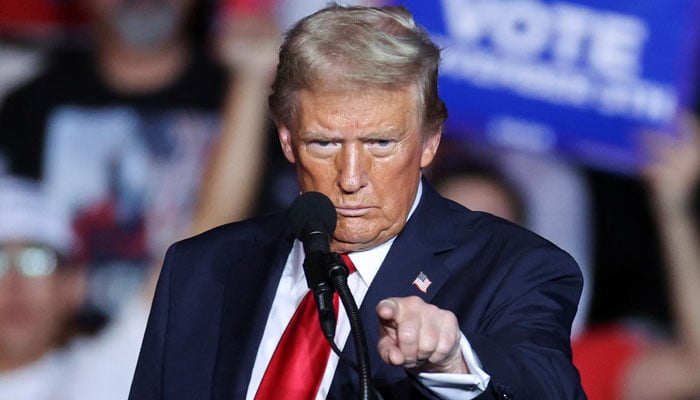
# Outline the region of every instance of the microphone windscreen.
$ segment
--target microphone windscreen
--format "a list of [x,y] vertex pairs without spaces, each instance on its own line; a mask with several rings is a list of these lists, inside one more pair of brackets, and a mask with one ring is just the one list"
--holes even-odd
[[337,220],[335,208],[330,199],[320,192],[305,192],[298,196],[293,202],[290,208],[290,225],[295,236],[303,241],[303,237],[312,232],[317,231],[330,235],[335,231]]

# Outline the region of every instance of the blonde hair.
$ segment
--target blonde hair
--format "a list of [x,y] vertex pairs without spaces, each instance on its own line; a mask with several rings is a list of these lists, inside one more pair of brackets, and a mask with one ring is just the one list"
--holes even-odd
[[440,131],[447,116],[447,110],[437,91],[437,79],[440,50],[429,38],[427,33],[415,23],[409,11],[403,7],[347,7],[334,4],[301,20],[289,30],[280,51],[276,77],[269,100],[269,106],[273,119],[279,124],[290,125],[295,113],[295,93],[300,90],[312,90],[323,87],[361,87],[366,86],[392,90],[416,87],[420,123],[431,132]]

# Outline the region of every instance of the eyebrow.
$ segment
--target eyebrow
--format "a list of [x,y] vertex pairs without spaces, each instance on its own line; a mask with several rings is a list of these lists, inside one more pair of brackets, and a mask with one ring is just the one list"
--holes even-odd
[[[361,139],[394,138],[402,137],[406,132],[394,126],[390,126],[385,129],[374,131],[359,133],[358,137]],[[329,131],[324,131],[308,130],[306,131],[300,131],[298,135],[300,139],[309,139],[329,141],[344,139],[343,134],[335,134]]]
[[335,139],[342,138],[342,135],[336,135],[329,132],[311,130],[307,131],[300,131],[298,135],[300,139],[311,139],[326,140],[330,141]]

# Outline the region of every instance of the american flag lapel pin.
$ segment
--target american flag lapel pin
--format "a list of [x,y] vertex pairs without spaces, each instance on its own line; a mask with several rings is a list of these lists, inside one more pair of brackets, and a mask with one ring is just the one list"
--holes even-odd
[[419,289],[421,292],[426,293],[428,288],[432,283],[432,282],[428,277],[423,271],[421,271],[412,283],[415,287]]

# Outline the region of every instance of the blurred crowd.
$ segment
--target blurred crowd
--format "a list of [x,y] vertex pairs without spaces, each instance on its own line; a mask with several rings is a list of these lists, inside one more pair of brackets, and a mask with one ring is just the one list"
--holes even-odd
[[[325,5],[326,1],[166,0],[31,0],[19,7],[0,0],[0,400],[45,399],[126,399],[155,282],[167,246],[177,240],[229,222],[286,208],[299,192],[293,168],[283,157],[267,113],[267,98],[283,31],[297,19]],[[445,196],[475,211],[489,212],[533,230],[569,252],[581,266],[586,283],[572,331],[573,356],[590,399],[700,399],[700,125],[693,109],[678,114],[679,137],[648,132],[646,146],[649,162],[638,175],[623,175],[593,169],[551,156],[534,155],[444,139],[435,162],[425,174]]]

